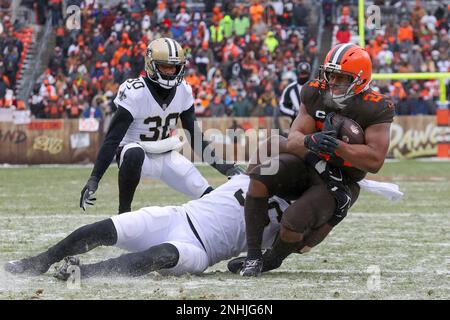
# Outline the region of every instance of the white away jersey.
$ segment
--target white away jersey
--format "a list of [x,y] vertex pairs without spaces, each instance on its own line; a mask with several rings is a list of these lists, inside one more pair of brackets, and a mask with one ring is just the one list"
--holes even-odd
[[170,136],[170,131],[175,128],[179,115],[190,108],[194,102],[191,86],[184,81],[176,87],[173,94],[170,95],[167,101],[158,101],[152,94],[143,77],[127,80],[121,84],[114,102],[117,106],[121,106],[129,111],[134,119],[120,144],[120,146],[133,142],[144,141],[155,141],[164,139]]
[[[182,206],[186,211],[205,246],[209,259],[210,266],[222,260],[237,256],[242,252],[247,251],[244,206],[245,198],[250,180],[249,176],[245,175],[238,175],[232,177],[229,181],[208,194],[199,199],[188,202]],[[269,200],[269,204],[278,205],[279,210],[273,209],[269,210],[270,223],[264,231],[262,248],[271,248],[274,239],[279,230],[279,219],[281,219],[281,213],[290,205],[285,201],[277,197],[273,197]]]

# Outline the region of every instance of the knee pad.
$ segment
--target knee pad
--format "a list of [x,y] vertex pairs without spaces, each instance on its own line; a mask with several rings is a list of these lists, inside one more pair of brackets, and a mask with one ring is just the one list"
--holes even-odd
[[143,164],[145,157],[145,153],[143,149],[139,147],[134,147],[136,148],[131,148],[125,151],[125,155],[124,153],[123,158],[120,168],[120,170],[135,170],[139,169],[140,170]]
[[114,245],[117,241],[117,232],[113,222],[110,218],[103,220],[81,227],[78,232],[78,236],[83,239],[86,239],[88,243],[93,244],[108,246]]
[[170,243],[162,243],[151,248],[143,252],[144,255],[150,256],[157,261],[161,262],[160,268],[170,268],[176,265],[178,261],[179,257],[179,252],[176,246]]
[[171,268],[177,265],[179,258],[179,252],[177,248],[172,244],[168,243],[163,243],[152,247],[144,251],[133,254],[135,255],[134,263],[130,264],[136,268],[135,275],[140,275],[148,273],[148,272],[163,269]]

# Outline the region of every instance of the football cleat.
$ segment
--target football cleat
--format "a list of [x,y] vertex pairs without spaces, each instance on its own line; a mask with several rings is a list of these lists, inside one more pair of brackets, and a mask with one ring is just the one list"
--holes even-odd
[[33,257],[31,258],[26,258],[19,260],[10,261],[5,263],[4,268],[7,272],[14,274],[40,275],[48,271],[50,265],[43,263],[39,258]]
[[[273,258],[271,249],[267,249],[263,255],[263,266],[261,271],[263,272],[267,272],[276,269],[281,266],[282,262],[282,260],[275,259]],[[244,265],[246,258],[247,257],[238,257],[229,261],[227,265],[228,270],[233,273],[236,274],[240,273]]]
[[240,275],[246,277],[257,277],[261,275],[263,266],[263,262],[262,259],[245,259],[244,264],[241,270],[240,271]]
[[54,277],[58,279],[63,281],[67,281],[71,275],[73,271],[69,271],[69,267],[71,266],[75,266],[79,267],[80,265],[80,259],[77,257],[73,256],[69,256],[64,258],[64,263],[57,271],[54,275]]
[[240,273],[244,265],[244,263],[246,259],[246,257],[238,257],[229,261],[227,265],[228,270],[233,273],[236,274]]

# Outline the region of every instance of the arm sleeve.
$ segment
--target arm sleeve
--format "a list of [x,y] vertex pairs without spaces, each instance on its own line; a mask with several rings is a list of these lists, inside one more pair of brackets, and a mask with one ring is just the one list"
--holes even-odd
[[311,80],[306,83],[302,88],[300,95],[300,103],[303,103],[306,109],[307,113],[313,117],[315,112],[312,101],[315,101],[319,91],[319,85],[320,87],[319,81],[315,80]]
[[[203,160],[203,156],[205,148],[212,148],[209,143],[209,142],[204,139],[204,135],[199,126],[195,114],[195,108],[193,104],[189,109],[185,111],[180,114],[180,118],[182,126],[190,135],[190,143],[191,147],[198,156]],[[216,151],[212,150],[207,154],[211,154],[215,160],[215,152]]]
[[105,138],[99,151],[91,176],[95,176],[100,180],[112,161],[115,154],[117,148],[119,144],[125,135],[129,127],[133,120],[133,118],[130,112],[121,106],[119,106],[118,109],[113,117],[109,128]]

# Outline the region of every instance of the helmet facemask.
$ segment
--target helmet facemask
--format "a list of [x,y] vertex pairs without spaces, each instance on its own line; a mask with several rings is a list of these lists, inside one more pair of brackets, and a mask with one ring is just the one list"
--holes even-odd
[[355,91],[355,87],[361,85],[362,81],[359,74],[358,75],[340,70],[340,65],[331,64],[330,62],[325,65],[320,67],[321,75],[321,79],[327,83],[327,89],[326,96],[331,104],[330,106],[340,110],[346,106],[346,101],[357,94]]
[[[156,61],[152,61],[151,64],[154,71],[153,78],[148,74],[149,79],[153,81],[158,83],[162,87],[168,89],[172,88],[180,84],[183,79],[185,70],[185,63],[171,63]],[[159,68],[160,65],[164,66],[176,66],[175,74],[166,74],[162,72]]]

